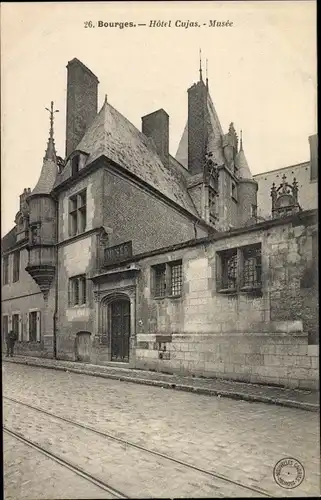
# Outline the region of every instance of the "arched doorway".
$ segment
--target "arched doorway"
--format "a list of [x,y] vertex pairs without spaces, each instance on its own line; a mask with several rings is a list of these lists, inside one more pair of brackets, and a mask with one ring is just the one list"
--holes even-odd
[[123,297],[119,297],[108,303],[109,329],[110,335],[111,361],[116,361],[129,362],[129,350],[130,328],[130,299]]
[[91,337],[91,336],[90,332],[84,331],[82,331],[77,333],[75,341],[75,348],[76,360],[78,361],[89,362],[90,360]]

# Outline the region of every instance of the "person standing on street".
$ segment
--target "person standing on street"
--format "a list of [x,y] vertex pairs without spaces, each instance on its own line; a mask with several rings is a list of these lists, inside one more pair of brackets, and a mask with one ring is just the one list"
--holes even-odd
[[7,347],[7,357],[13,357],[14,353],[14,346],[17,339],[17,334],[11,330],[7,333],[6,339]]

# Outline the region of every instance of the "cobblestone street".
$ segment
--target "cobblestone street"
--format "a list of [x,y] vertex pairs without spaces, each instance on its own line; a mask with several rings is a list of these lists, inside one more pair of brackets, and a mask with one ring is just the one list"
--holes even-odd
[[[319,424],[319,414],[298,409],[238,401],[190,393],[177,392],[159,388],[78,374],[7,363],[3,363],[3,415],[5,427],[18,433],[53,453],[68,460],[131,498],[174,497],[201,497],[314,496],[320,495]],[[5,499],[113,498],[92,484],[4,432],[4,465]],[[292,490],[280,488],[273,479],[273,466],[284,457],[295,457],[305,468],[305,478],[300,486]],[[62,417],[165,455],[218,476],[214,476],[152,454],[58,419],[54,416]],[[43,413],[18,403],[28,404],[49,413]],[[230,480],[225,482],[221,476]]]

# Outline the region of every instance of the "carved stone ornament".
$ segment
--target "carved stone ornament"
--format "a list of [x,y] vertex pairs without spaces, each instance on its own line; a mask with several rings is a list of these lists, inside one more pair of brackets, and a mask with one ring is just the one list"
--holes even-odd
[[136,286],[134,285],[129,285],[127,286],[122,287],[116,288],[118,287],[111,289],[113,290],[95,290],[93,291],[94,299],[95,303],[103,301],[109,301],[119,297],[120,293],[125,295],[131,299],[135,299],[136,290]]
[[284,174],[280,185],[277,189],[274,182],[271,189],[272,207],[272,216],[273,218],[285,216],[290,215],[296,213],[301,210],[298,201],[298,183],[294,177],[292,185],[286,181],[286,175]]
[[207,185],[212,180],[214,185],[216,186],[218,185],[219,173],[218,164],[214,161],[212,152],[210,152],[205,155],[204,174],[204,181]]

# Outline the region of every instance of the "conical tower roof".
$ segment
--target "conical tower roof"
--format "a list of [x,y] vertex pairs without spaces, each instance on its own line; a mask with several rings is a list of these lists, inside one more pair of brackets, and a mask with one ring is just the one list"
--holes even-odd
[[243,148],[242,133],[241,131],[240,149],[236,156],[235,161],[236,166],[238,170],[240,180],[241,179],[253,179],[245,154]]
[[53,107],[53,102],[51,102],[51,109],[46,108],[50,113],[50,126],[49,137],[45,154],[43,161],[42,169],[37,183],[30,196],[37,195],[46,194],[50,194],[54,186],[58,171],[57,165],[55,145],[53,135],[53,116],[54,112]]

